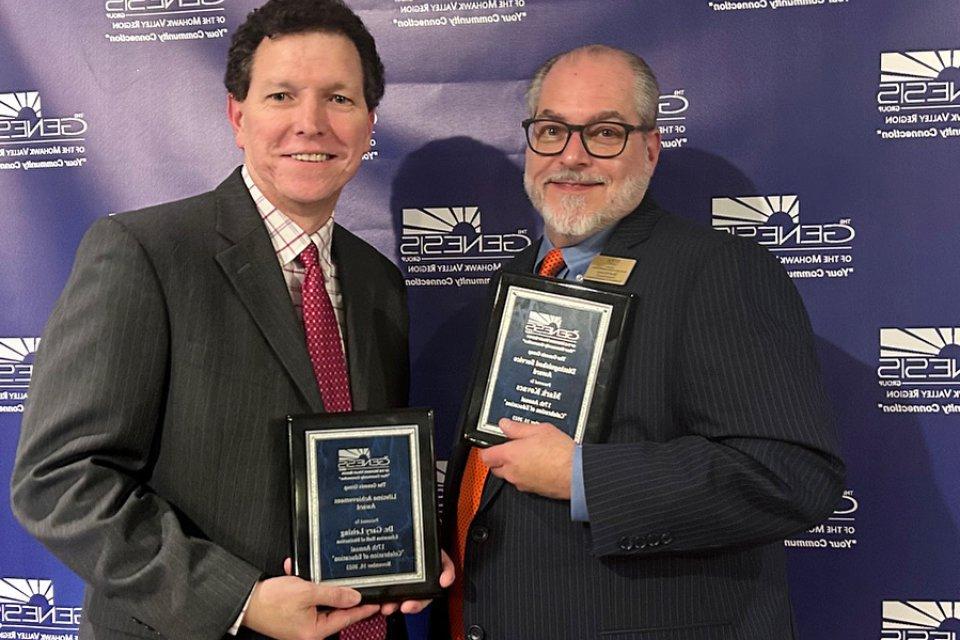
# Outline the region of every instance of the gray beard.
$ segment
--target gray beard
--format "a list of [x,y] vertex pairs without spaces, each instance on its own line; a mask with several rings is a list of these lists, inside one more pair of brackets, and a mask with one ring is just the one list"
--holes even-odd
[[617,189],[612,193],[608,202],[598,210],[591,212],[586,211],[586,197],[579,195],[566,195],[561,197],[558,206],[552,206],[546,203],[542,188],[537,187],[526,173],[524,179],[524,186],[529,198],[542,217],[547,228],[558,234],[573,237],[587,237],[614,224],[634,210],[643,198],[649,185],[649,177],[637,176],[629,178]]

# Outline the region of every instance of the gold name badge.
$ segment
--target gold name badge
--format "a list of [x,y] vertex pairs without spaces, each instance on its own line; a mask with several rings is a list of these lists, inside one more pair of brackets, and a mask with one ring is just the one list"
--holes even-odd
[[632,271],[636,264],[636,260],[632,259],[600,255],[593,259],[584,275],[584,279],[604,283],[618,285],[622,285],[626,283]]

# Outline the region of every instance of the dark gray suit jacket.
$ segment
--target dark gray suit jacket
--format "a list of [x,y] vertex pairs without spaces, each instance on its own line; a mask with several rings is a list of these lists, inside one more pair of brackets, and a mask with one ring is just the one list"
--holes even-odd
[[[291,548],[287,448],[283,418],[288,414],[324,411],[303,334],[267,232],[238,170],[215,190],[192,198],[99,220],[91,227],[79,248],[73,272],[50,319],[38,353],[12,481],[13,510],[26,528],[87,582],[84,633],[98,638],[163,637],[178,640],[220,638],[234,621],[257,578],[280,573]],[[354,407],[358,410],[405,406],[408,388],[407,308],[403,280],[394,265],[353,234],[336,225],[332,245],[345,303],[346,344]],[[243,629],[240,638],[255,635]]]
[[[783,538],[816,523],[830,513],[841,493],[843,472],[833,422],[821,382],[810,324],[795,288],[776,259],[755,243],[712,230],[698,228],[660,210],[648,196],[636,211],[620,222],[602,253],[638,260],[625,288],[638,296],[606,441],[583,446],[583,468],[590,524],[571,522],[569,503],[524,493],[490,475],[467,542],[465,623],[472,637],[488,639],[725,640],[783,640],[795,637],[783,560]],[[460,444],[451,459],[444,520],[450,549],[456,504],[467,448]],[[532,273],[538,247],[536,243],[503,268],[522,273]],[[442,638],[445,620],[433,626]]]

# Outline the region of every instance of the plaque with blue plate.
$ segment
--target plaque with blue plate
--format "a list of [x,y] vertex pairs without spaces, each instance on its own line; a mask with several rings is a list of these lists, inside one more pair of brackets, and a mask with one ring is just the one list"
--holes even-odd
[[599,441],[609,417],[612,392],[616,389],[621,354],[632,314],[634,294],[561,280],[504,272],[498,281],[494,305],[464,417],[463,437],[475,446],[486,447],[507,441],[497,424],[501,417],[528,423],[550,422],[570,435],[578,443]]
[[292,500],[293,574],[325,585],[352,587],[362,594],[364,603],[432,598],[439,595],[440,551],[438,540],[433,445],[433,411],[421,409],[405,409],[386,412],[359,412],[288,416]]

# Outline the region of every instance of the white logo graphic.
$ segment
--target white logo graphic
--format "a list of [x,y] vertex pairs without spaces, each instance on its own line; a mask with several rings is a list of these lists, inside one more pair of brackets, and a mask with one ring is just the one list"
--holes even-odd
[[[403,230],[400,247],[401,260],[405,262],[466,261],[505,259],[519,252],[531,244],[525,229],[518,229],[516,233],[500,234],[486,234],[482,232],[480,207],[476,206],[404,208],[402,212]],[[460,271],[490,271],[500,267],[498,263],[493,269],[481,267],[455,270]]]
[[686,114],[690,105],[690,101],[685,95],[685,89],[677,89],[673,93],[661,95],[658,102],[658,113],[657,126],[662,137],[661,144],[662,149],[678,148],[683,147],[688,141],[687,137]]
[[390,461],[389,456],[376,457],[372,457],[370,449],[366,448],[350,448],[338,450],[338,469],[342,471],[352,469],[361,469],[377,467],[389,467]]
[[535,311],[531,311],[529,318],[530,322],[546,326],[551,325],[559,329],[561,326],[562,320],[561,316],[553,315]]
[[849,244],[855,237],[855,232],[848,219],[842,219],[836,224],[800,224],[800,203],[798,195],[770,195],[766,196],[725,197],[712,198],[712,227],[735,235],[752,238],[773,251],[801,251],[848,250],[852,248]]
[[27,109],[31,110],[36,118],[42,117],[41,100],[39,93],[36,91],[4,93],[0,94],[0,119],[10,120],[19,118],[28,119],[29,114],[23,112]]
[[945,70],[953,68],[960,68],[960,50],[939,50],[932,51],[890,52],[881,53],[881,82],[888,83],[939,79]]
[[[82,614],[81,608],[56,606],[54,600],[54,586],[52,580],[0,577],[0,630],[17,629],[32,632],[50,631],[62,634],[77,631]],[[2,636],[2,637],[33,638],[41,635],[17,635]]]
[[[960,108],[960,50],[937,50],[881,53],[881,75],[877,99],[880,112],[947,110]],[[925,114],[899,118],[890,123],[900,124],[956,122],[957,118],[952,117],[948,114]]]
[[790,226],[800,224],[799,212],[800,206],[798,195],[774,195],[772,196],[753,196],[734,198],[714,198],[712,202],[712,222],[714,227],[725,229],[747,226]]
[[40,338],[33,338],[22,337],[18,338],[0,338],[0,391],[24,390],[29,387],[33,367],[32,358],[40,342]]
[[927,385],[960,386],[960,327],[926,327],[924,328],[880,328],[880,352],[878,375],[882,384],[886,381],[896,381],[894,386]]
[[403,209],[402,213],[403,219],[404,235],[425,235],[458,233],[462,235],[479,235],[481,231],[480,214],[479,207],[471,206],[469,207],[429,208]]
[[883,601],[882,610],[883,616],[881,640],[956,640],[960,631],[960,602],[952,601]]
[[568,330],[561,327],[562,320],[561,316],[535,311],[530,311],[525,328],[526,335],[530,338],[565,347],[571,347],[575,346],[580,337],[579,330]]

